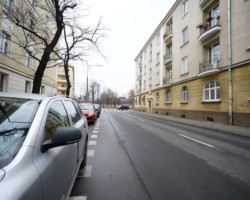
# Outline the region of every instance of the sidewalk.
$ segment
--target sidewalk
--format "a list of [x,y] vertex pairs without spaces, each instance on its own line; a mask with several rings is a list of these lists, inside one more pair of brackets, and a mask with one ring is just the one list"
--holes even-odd
[[229,125],[211,122],[206,121],[194,120],[185,118],[181,118],[170,116],[155,114],[144,112],[140,112],[132,110],[130,110],[131,112],[138,113],[144,115],[151,116],[157,118],[166,120],[171,121],[177,122],[189,125],[210,129],[214,130],[228,133],[233,134],[239,135],[241,136],[250,137],[250,127],[245,127],[233,125]]

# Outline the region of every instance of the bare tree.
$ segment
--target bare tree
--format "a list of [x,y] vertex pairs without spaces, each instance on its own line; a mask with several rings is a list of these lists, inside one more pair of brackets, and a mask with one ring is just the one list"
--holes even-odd
[[92,101],[94,104],[95,100],[95,96],[97,89],[97,83],[95,81],[91,81],[91,83],[89,87]]
[[[63,44],[61,48],[57,51],[55,52],[57,56],[62,62],[64,66],[65,74],[67,82],[67,89],[66,94],[69,95],[70,91],[71,85],[69,77],[68,72],[69,61],[79,60],[86,61],[86,57],[88,56],[88,53],[92,51],[92,50],[97,51],[103,56],[98,47],[98,43],[99,39],[103,38],[105,35],[103,31],[105,30],[103,26],[102,27],[102,22],[101,17],[97,24],[95,28],[81,26],[80,23],[75,23],[77,22],[75,18],[75,16],[73,21],[71,17],[70,20],[65,20],[64,25],[63,40]],[[77,15],[77,19],[81,18]]]
[[[42,80],[44,72],[50,61],[56,61],[52,59],[53,55],[52,55],[56,48],[64,27],[64,16],[66,11],[70,9],[74,9],[78,4],[77,0],[52,0],[38,1],[32,4],[25,0],[17,0],[9,12],[10,17],[6,20],[6,25],[7,27],[9,22],[19,28],[19,31],[11,32],[11,35],[15,38],[11,41],[21,47],[29,56],[38,61],[38,65],[34,76],[32,93],[39,93]],[[42,19],[37,13],[46,13],[47,20]],[[46,22],[46,20],[50,21],[50,27],[49,32]],[[2,8],[5,8],[5,4],[1,1]],[[10,25],[10,30],[12,29]]]

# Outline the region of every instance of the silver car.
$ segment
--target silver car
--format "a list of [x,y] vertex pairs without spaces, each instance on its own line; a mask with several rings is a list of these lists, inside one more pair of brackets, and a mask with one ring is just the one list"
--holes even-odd
[[84,117],[78,104],[72,99],[53,95],[49,96],[44,96],[32,94],[12,94],[0,92],[0,200],[55,200],[68,199],[77,175],[79,168],[84,166],[86,161],[86,156],[88,133],[88,126],[86,118]]

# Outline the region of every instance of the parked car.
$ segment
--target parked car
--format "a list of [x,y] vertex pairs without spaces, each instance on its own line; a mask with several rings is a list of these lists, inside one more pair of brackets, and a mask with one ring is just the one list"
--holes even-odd
[[69,98],[52,95],[45,96],[32,94],[13,94],[0,92],[0,200],[7,200],[15,199],[24,200],[45,200],[68,199],[80,167],[85,165],[86,161],[86,157],[88,134],[88,126],[86,118],[83,115],[78,103]]
[[99,104],[94,104],[96,113],[97,113],[97,117],[98,119],[101,113],[101,108]]
[[95,124],[97,117],[96,110],[95,112],[95,107],[93,103],[81,103],[79,104],[85,117],[87,118],[88,123],[92,123]]

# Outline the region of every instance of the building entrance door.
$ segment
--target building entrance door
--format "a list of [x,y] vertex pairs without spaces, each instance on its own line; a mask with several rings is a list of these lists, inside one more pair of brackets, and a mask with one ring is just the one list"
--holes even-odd
[[148,112],[152,112],[152,102],[150,101],[148,101]]

